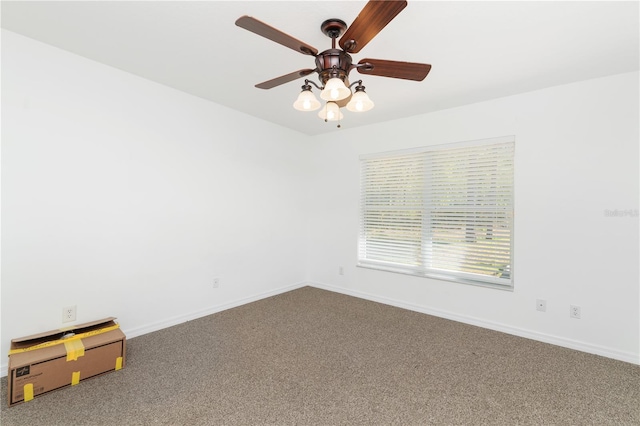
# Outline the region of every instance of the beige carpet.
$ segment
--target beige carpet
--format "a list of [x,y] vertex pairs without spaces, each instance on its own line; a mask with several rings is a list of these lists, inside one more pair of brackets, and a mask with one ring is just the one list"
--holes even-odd
[[640,366],[634,365],[334,293],[307,287],[129,340],[127,365],[123,370],[81,382],[78,386],[62,389],[7,409],[5,377],[2,382],[1,425],[379,425],[526,425],[640,425]]

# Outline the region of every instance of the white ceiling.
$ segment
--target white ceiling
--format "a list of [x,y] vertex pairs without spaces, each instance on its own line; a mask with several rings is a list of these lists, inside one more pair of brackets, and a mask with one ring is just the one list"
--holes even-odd
[[[323,51],[331,46],[331,40],[321,33],[320,24],[327,18],[339,18],[351,24],[366,2],[361,1],[171,1],[75,1],[65,2],[1,1],[2,27],[91,59],[309,135],[336,131],[335,124],[325,123],[314,113],[298,112],[291,107],[305,79],[294,81],[270,90],[256,89],[255,84],[301,69],[315,67],[313,59],[235,26],[234,21],[242,15],[250,15]],[[368,93],[377,106],[371,111],[359,114],[346,111],[341,127],[351,128],[597,77],[639,70],[639,10],[637,1],[615,2],[501,1],[497,2],[425,1],[409,0],[408,6],[359,53],[352,55],[355,63],[364,57],[428,63],[433,67],[426,80],[419,82],[361,75]],[[353,70],[351,80],[360,75]],[[316,79],[316,73],[307,78]]]

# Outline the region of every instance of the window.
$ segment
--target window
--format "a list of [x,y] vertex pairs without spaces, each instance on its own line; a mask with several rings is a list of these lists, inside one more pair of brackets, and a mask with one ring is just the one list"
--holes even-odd
[[358,265],[366,267],[473,284],[512,288],[513,240],[513,177],[514,137],[504,137],[495,139],[428,147],[418,149],[361,156],[361,199]]

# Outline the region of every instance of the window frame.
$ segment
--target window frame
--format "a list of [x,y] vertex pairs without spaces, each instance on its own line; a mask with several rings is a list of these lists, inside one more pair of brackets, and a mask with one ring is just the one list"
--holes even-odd
[[[512,291],[514,287],[514,245],[515,211],[515,136],[507,136],[485,139],[427,146],[408,149],[366,154],[360,155],[359,159],[360,167],[360,192],[358,230],[357,265],[359,267],[434,279]],[[497,216],[503,214],[500,219],[508,224],[509,252],[509,275],[508,279],[486,275],[456,271],[436,269],[426,265],[430,255],[423,254],[419,265],[399,264],[378,259],[374,260],[363,256],[367,239],[365,228],[365,215],[372,211],[365,208],[366,189],[365,162],[376,160],[388,160],[404,156],[414,156],[424,155],[426,159],[432,153],[441,151],[490,146],[503,145],[510,149],[508,159],[510,168],[506,169],[506,173],[510,173],[509,178],[510,185],[508,195],[509,204],[504,208],[495,208],[491,211]],[[421,230],[420,245],[422,252],[434,250],[434,245],[429,240],[431,226],[424,226],[433,220],[433,213],[426,211],[429,207],[426,202],[430,185],[427,181],[426,170],[422,189],[425,193],[422,203],[421,212],[423,225]],[[477,195],[477,192],[471,192],[471,196]],[[496,157],[499,162],[504,157]],[[469,163],[464,163],[467,169]]]

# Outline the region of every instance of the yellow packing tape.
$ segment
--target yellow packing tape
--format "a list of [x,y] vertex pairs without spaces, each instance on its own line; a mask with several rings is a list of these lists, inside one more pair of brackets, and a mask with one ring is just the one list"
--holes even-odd
[[121,357],[117,357],[116,360],[115,369],[116,371],[122,369],[123,358]]
[[84,355],[85,349],[83,344],[81,340],[78,339],[76,340],[65,341],[64,343],[67,353],[67,361],[75,361],[80,357]]
[[72,376],[71,385],[73,386],[77,385],[80,381],[80,371],[76,371],[78,372],[72,372]]
[[26,402],[32,400],[34,397],[33,386],[34,385],[30,383],[23,386],[24,393],[24,402]]
[[52,346],[65,343],[71,341],[78,340],[110,331],[120,328],[118,324],[115,325],[91,331],[77,334],[71,337],[64,339],[59,339],[46,342],[40,344],[25,348],[17,349],[12,349],[9,351],[9,355],[25,352]]

